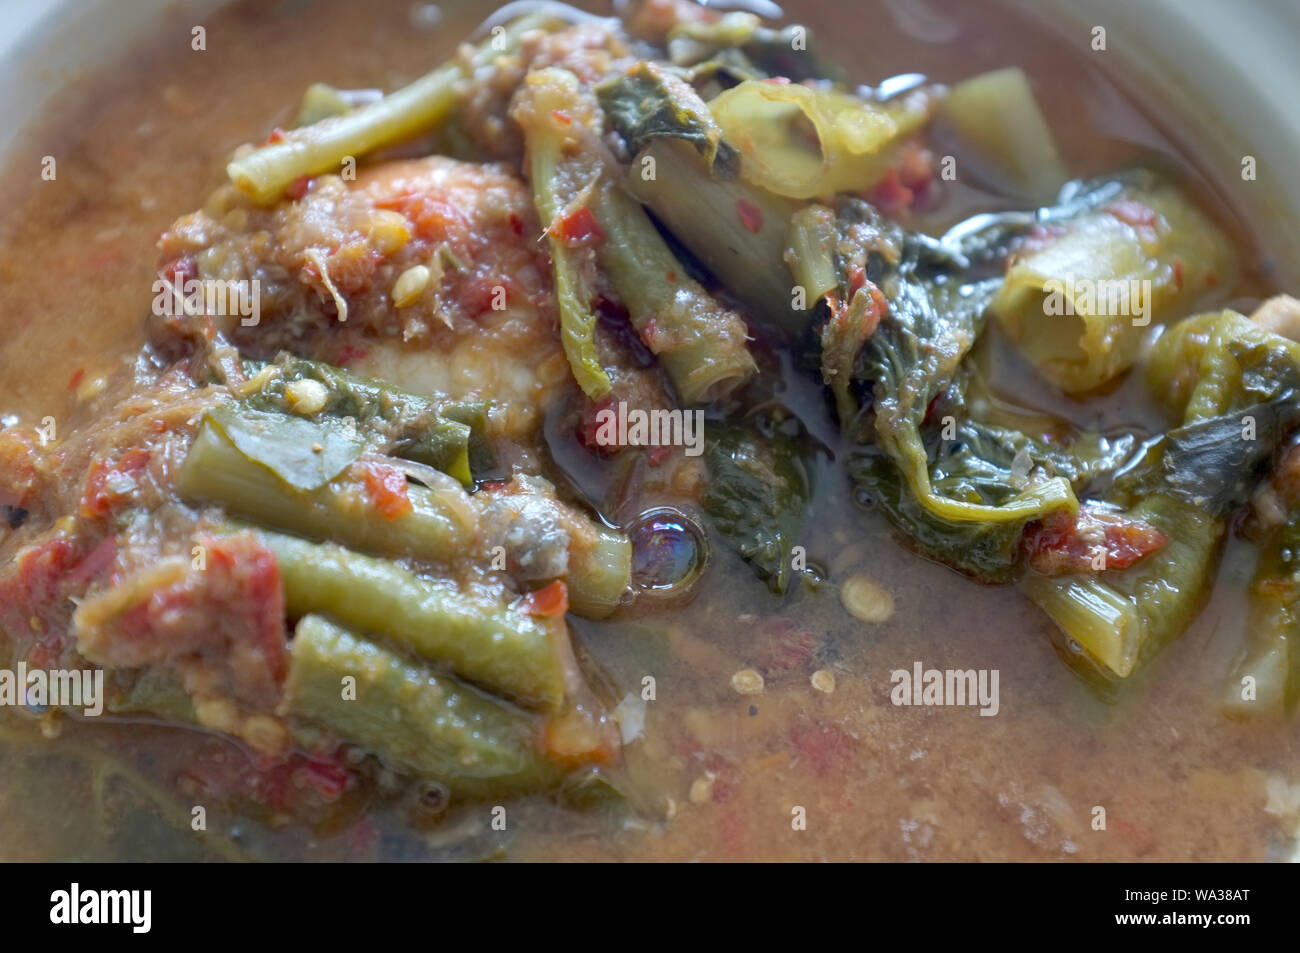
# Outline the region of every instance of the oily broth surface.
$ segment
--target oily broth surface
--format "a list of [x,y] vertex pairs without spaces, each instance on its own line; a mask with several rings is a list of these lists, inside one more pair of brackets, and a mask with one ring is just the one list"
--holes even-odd
[[[522,859],[1266,859],[1286,843],[1282,828],[1263,810],[1267,774],[1296,774],[1297,746],[1292,730],[1228,724],[1211,704],[1241,635],[1249,554],[1230,551],[1213,598],[1191,631],[1112,707],[1099,702],[1065,669],[1049,642],[1049,623],[1013,591],[979,586],[900,547],[880,518],[854,507],[844,476],[827,466],[804,541],[811,559],[830,569],[830,585],[780,604],[728,553],[719,551],[693,602],[635,620],[668,629],[669,655],[646,663],[618,631],[582,623],[580,633],[609,667],[656,666],[658,700],[649,706],[646,737],[629,748],[631,771],[674,802],[672,821],[612,834],[603,819],[537,806],[521,808],[510,856]],[[207,52],[189,51],[189,23],[163,24],[144,52],[106,77],[89,79],[64,95],[46,125],[29,133],[0,185],[9,201],[0,252],[0,410],[29,420],[68,417],[72,377],[123,374],[139,346],[155,265],[154,239],[176,216],[198,206],[221,179],[229,150],[289,121],[299,93],[312,81],[391,88],[425,71],[490,10],[482,3],[429,33],[411,28],[408,0],[318,3],[244,4],[207,21]],[[938,26],[898,20],[889,3],[844,4],[812,0],[786,4],[791,17],[817,25],[827,52],[861,68],[864,82],[907,71],[945,81],[1013,63],[1029,69],[1048,112],[1073,173],[1098,173],[1153,154],[1180,171],[1201,199],[1222,209],[1215,175],[1201,176],[1085,56],[1086,37],[1074,47],[1002,16],[989,4],[933,4],[945,19]],[[108,840],[91,796],[92,768],[55,744],[32,740],[0,747],[0,855],[6,858],[193,856],[192,842],[160,822]],[[824,635],[838,687],[830,696],[813,690],[804,671],[770,679],[764,695],[741,698],[729,688],[731,673],[748,665],[782,618]],[[899,708],[889,703],[889,671],[925,667],[999,670],[1000,712],[983,718],[972,708]],[[201,735],[103,724],[67,727],[64,738],[89,750],[113,751],[150,778],[172,776]],[[894,616],[871,627],[845,614],[835,586],[854,573],[866,573],[894,594]],[[262,845],[283,857],[347,857],[346,836],[315,838],[290,830]],[[926,224],[934,229],[1005,202],[961,184]],[[825,416],[810,388],[794,383],[788,396],[796,411]],[[1222,216],[1251,264],[1251,237],[1230,215]],[[1249,273],[1237,293],[1248,300],[1266,293],[1263,279]],[[39,156],[58,160],[56,182],[39,180]],[[1094,805],[1107,808],[1107,832],[1089,829]],[[1102,403],[1079,408],[1098,420],[1117,419]],[[119,779],[110,782],[109,802],[133,797]],[[1032,386],[1014,380],[1019,403],[1032,399]],[[806,812],[807,830],[792,830],[794,808]]]

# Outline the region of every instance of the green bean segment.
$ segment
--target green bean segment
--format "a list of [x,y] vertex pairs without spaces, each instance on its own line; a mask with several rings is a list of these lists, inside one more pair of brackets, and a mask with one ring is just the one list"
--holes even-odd
[[[408,140],[435,128],[450,114],[458,99],[457,84],[466,76],[466,66],[453,60],[373,104],[291,131],[280,141],[262,147],[229,163],[226,170],[232,183],[257,202],[269,205],[282,197],[286,188],[297,179],[338,170],[347,157],[357,158],[381,148]],[[541,13],[520,18],[476,49],[467,65],[471,70],[481,68],[516,49],[523,36],[533,30],[546,28],[552,20]]]
[[329,543],[313,543],[293,536],[261,530],[258,534],[276,555],[286,595],[286,606],[291,617],[321,612],[345,624],[376,635],[412,655],[455,673],[459,677],[530,707],[556,709],[565,699],[565,668],[558,634],[523,613],[485,596],[468,595],[448,584],[434,584],[387,560],[369,556]]
[[446,493],[411,484],[405,487],[412,509],[391,519],[376,509],[360,487],[339,477],[313,490],[297,490],[260,463],[241,452],[210,420],[202,423],[178,475],[177,488],[184,499],[219,503],[229,512],[262,524],[317,539],[337,539],[352,547],[386,555],[405,555],[442,564],[461,557],[474,546],[477,528],[464,522],[474,512],[468,497],[455,487],[464,500],[449,501]]
[[309,614],[298,622],[292,644],[287,691],[289,714],[322,726],[419,775],[434,779],[456,794],[493,797],[557,784],[562,772],[543,757],[536,744],[539,721],[454,680],[417,665],[319,616]]

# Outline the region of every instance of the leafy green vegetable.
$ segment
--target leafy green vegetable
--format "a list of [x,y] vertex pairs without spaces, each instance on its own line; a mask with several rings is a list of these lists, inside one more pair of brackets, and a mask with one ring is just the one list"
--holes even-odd
[[889,301],[889,310],[863,352],[863,377],[874,384],[874,426],[876,443],[894,462],[913,496],[934,516],[954,522],[1021,523],[1059,509],[1074,509],[1077,504],[1068,481],[1056,476],[990,496],[980,494],[951,497],[935,486],[924,436],[930,404],[953,383],[963,359],[981,331],[990,288],[982,285],[962,286],[953,277],[948,263],[935,259],[935,251],[908,240],[900,267],[886,279],[882,289]]
[[1047,201],[1068,178],[1050,127],[1035,96],[1027,75],[1020,67],[1007,67],[972,77],[954,85],[938,107],[938,119],[964,149],[959,155],[962,162],[970,162],[976,180],[992,185],[997,191],[1013,194],[1032,201]]
[[[841,240],[829,247],[839,286],[826,297],[831,314],[822,332],[824,376],[834,392],[842,429],[860,445],[848,455],[849,474],[891,520],[926,554],[986,581],[1011,581],[1019,572],[1024,527],[1057,511],[1073,512],[1077,506],[1076,491],[1119,469],[1134,451],[1134,438],[1111,441],[1090,435],[1066,448],[969,419],[964,408],[962,362],[984,328],[986,310],[1001,286],[998,278],[970,283],[971,255],[986,259],[1006,254],[1012,236],[1040,215],[1016,224],[988,222],[997,239],[970,229],[938,242],[906,234],[857,200],[841,200],[836,207],[836,228]],[[1068,195],[1069,204],[1039,213],[1046,219],[1090,208],[1105,185]],[[851,302],[882,295],[888,311],[841,304],[847,292]]]
[[[650,209],[661,224],[755,317],[771,327],[801,332],[807,326],[808,312],[791,308],[791,277],[784,261],[788,226],[796,204],[763,191],[738,180],[726,180],[710,175],[704,161],[688,143],[657,138],[638,158],[622,182],[627,191]],[[655,162],[656,174],[652,179],[642,175],[642,162],[648,158]]]
[[[968,420],[955,423],[954,440],[943,440],[941,430],[930,430],[927,441],[935,489],[946,497],[985,501],[998,505],[1014,497],[1035,472],[1047,477],[1064,480],[1077,489],[1117,468],[1129,457],[1136,442],[1131,436],[1112,441],[1093,435],[1082,437],[1068,448],[1050,445],[1015,431]],[[1022,536],[1029,519],[999,522],[955,522],[933,514],[909,491],[893,460],[879,446],[867,445],[855,451],[849,459],[849,474],[856,484],[869,493],[872,501],[924,553],[987,582],[1010,582],[1020,570]]]
[[1211,289],[1231,287],[1238,268],[1230,240],[1174,186],[1157,184],[1146,188],[1127,185],[1112,203],[1069,219],[1059,233],[1030,243],[1014,262],[991,308],[1003,330],[1016,342],[1044,376],[1067,393],[1084,392],[1102,386],[1129,369],[1138,359],[1148,324],[1184,316]]
[[910,493],[893,459],[874,446],[867,446],[852,454],[848,466],[851,479],[920,552],[987,582],[1007,582],[1014,577],[1024,523],[955,523],[937,516],[923,506],[914,494]]
[[805,26],[793,25],[778,29],[763,26],[758,17],[745,12],[731,12],[711,23],[681,23],[669,33],[668,48],[670,57],[676,65],[695,68],[695,78],[720,76],[734,82],[772,77],[784,77],[796,82],[812,79],[840,80],[844,73],[836,62],[817,53]]
[[896,269],[902,257],[905,235],[899,226],[883,218],[869,204],[857,199],[842,200],[835,210],[814,203],[796,212],[791,221],[785,259],[800,286],[816,297],[815,304],[824,304],[828,316],[821,333],[823,380],[833,391],[842,427],[853,433],[859,400],[854,388],[860,371],[859,360],[867,341],[875,331],[888,303],[876,284]]
[[143,713],[165,718],[170,721],[186,723],[195,721],[194,704],[177,675],[170,671],[160,668],[148,668],[139,670],[129,689],[118,699],[109,703],[108,707],[111,712],[128,714]]
[[1138,444],[1136,437],[1130,434],[1109,438],[1099,434],[1084,434],[1065,446],[1031,438],[1022,432],[973,420],[964,420],[956,426],[956,441],[945,444],[936,468],[947,473],[955,469],[944,458],[961,458],[960,469],[977,481],[983,467],[990,466],[996,471],[1013,469],[1017,456],[1027,457],[1033,467],[1040,467],[1050,475],[1063,477],[1079,490],[1112,474],[1131,459]]
[[1151,390],[1174,414],[1198,419],[1222,414],[1232,407],[1274,400],[1300,387],[1300,345],[1260,327],[1236,312],[1226,311],[1199,315],[1178,323],[1164,334],[1154,348],[1148,364],[1147,379]]
[[[1289,395],[1232,412],[1199,420],[1173,429],[1147,445],[1144,460],[1117,479],[1116,492],[1137,499],[1157,491],[1199,507],[1215,516],[1227,515],[1248,501],[1284,436],[1300,424],[1300,403]],[[1247,426],[1254,431],[1254,439],[1243,439]]]
[[267,468],[289,486],[299,490],[315,490],[327,484],[361,456],[367,444],[360,434],[331,418],[314,421],[287,415],[222,404],[208,412],[206,419],[246,458]]
[[734,178],[739,171],[739,154],[722,139],[722,131],[703,101],[689,84],[660,65],[641,61],[622,75],[598,85],[596,91],[602,108],[613,126],[623,137],[634,154],[657,138],[672,138],[689,142],[700,154],[713,174],[725,179]]
[[1100,575],[1043,576],[1031,574],[1024,578],[1024,592],[1060,626],[1066,638],[1077,645],[1075,663],[1106,678],[1126,678],[1184,631],[1203,603],[1216,566],[1223,521],[1194,505],[1157,493],[1147,497],[1125,515],[1157,528],[1168,537],[1167,545],[1125,570]]
[[[836,203],[834,221],[818,206],[795,215],[787,259],[795,275],[823,289],[834,273],[835,287],[824,295],[828,317],[822,332],[822,365],[846,436],[859,445],[847,455],[850,477],[924,553],[987,581],[1010,581],[1019,574],[1025,527],[1052,514],[1078,510],[1077,493],[1089,491],[1128,521],[1156,530],[1164,539],[1126,566],[1093,574],[1025,577],[1023,588],[1062,628],[1070,660],[1103,679],[1125,678],[1187,628],[1209,589],[1227,516],[1248,498],[1259,474],[1300,420],[1300,347],[1232,313],[1191,319],[1169,329],[1150,357],[1149,382],[1163,402],[1182,418],[1182,425],[1154,440],[1082,438],[1065,447],[970,419],[965,410],[963,361],[983,329],[985,314],[1003,282],[968,282],[974,269],[1003,259],[1031,227],[1090,216],[1151,177],[1134,174],[1117,179],[1068,185],[1057,206],[1030,212],[980,216],[936,241],[905,234],[847,199]],[[888,309],[848,306],[859,296],[881,293]],[[1113,214],[1140,215],[1134,207]]]
[[562,223],[589,203],[589,195],[601,174],[600,164],[581,140],[575,138],[572,128],[575,120],[589,137],[601,134],[601,112],[582,90],[578,76],[564,69],[548,68],[530,72],[516,97],[512,114],[525,136],[528,172],[538,216],[544,226],[553,267],[557,303],[560,313],[562,343],[574,378],[586,395],[594,400],[607,394],[612,386],[595,344],[596,317],[593,306],[595,295],[590,268],[583,268],[583,262],[591,257],[590,249],[571,248],[563,237]]
[[1170,408],[1183,407],[1184,424],[1144,446],[1142,454],[1116,474],[1109,496],[1128,508],[1128,515],[1154,526],[1168,537],[1168,545],[1126,570],[1097,577],[1029,578],[1025,592],[1056,621],[1104,676],[1125,678],[1185,630],[1209,592],[1228,515],[1249,498],[1261,469],[1274,457],[1283,438],[1300,422],[1296,385],[1300,378],[1300,350],[1292,343],[1231,312],[1192,318],[1174,327],[1157,342],[1149,361],[1148,381]]
[[[573,74],[554,68],[530,72],[524,91],[516,99],[513,114],[526,132],[535,198],[541,219],[550,223],[560,213],[585,208],[600,236],[593,251],[601,274],[628,312],[632,323],[665,368],[683,404],[705,403],[724,396],[752,375],[756,367],[746,345],[746,327],[739,315],[716,300],[686,271],[642,207],[614,181],[618,165],[597,134],[604,117],[594,97]],[[578,267],[591,248],[572,249],[549,234],[565,348],[575,378],[590,398],[607,392],[610,385],[594,345],[594,269]],[[570,117],[570,126],[555,120],[557,113]]]
[[802,527],[813,491],[813,459],[807,436],[801,433],[793,417],[782,425],[757,420],[728,422],[708,428],[705,454],[711,477],[703,505],[716,531],[751,565],[774,593],[785,593],[791,580],[791,550]]
[[740,172],[743,180],[778,195],[798,199],[810,199],[839,192],[858,192],[875,187],[898,158],[900,147],[928,121],[932,105],[929,96],[918,92],[880,103],[840,90],[750,80],[725,91],[711,100],[708,106],[727,139],[743,156]]
[[432,466],[471,486],[475,474],[481,474],[495,467],[494,455],[487,436],[488,404],[458,401],[439,404],[418,395],[403,392],[381,381],[367,379],[325,363],[281,353],[273,365],[244,361],[245,373],[256,382],[267,366],[277,370],[261,382],[257,390],[242,397],[247,405],[258,410],[291,413],[294,405],[288,389],[298,381],[313,381],[324,386],[325,402],[319,416],[351,419],[366,440],[379,451]]
[[792,215],[787,236],[787,248],[784,257],[796,282],[814,302],[819,301],[842,284],[842,270],[837,268],[837,247],[841,239],[835,212],[823,205],[810,202]]
[[[826,297],[832,313],[823,331],[823,374],[834,391],[842,430],[860,446],[849,454],[848,467],[853,480],[877,503],[888,518],[930,556],[987,581],[1008,581],[1018,574],[1023,528],[1049,514],[1077,509],[1076,491],[1119,468],[1133,450],[1135,440],[1107,441],[1091,436],[1064,448],[970,420],[964,409],[962,363],[984,328],[986,310],[1002,286],[998,278],[970,283],[968,275],[1007,256],[1014,239],[1034,226],[1080,215],[1121,194],[1122,183],[1102,182],[1070,186],[1058,206],[1029,213],[979,217],[936,241],[904,233],[855,200],[841,200],[835,208],[839,242],[829,246],[841,287]],[[872,333],[877,311],[841,305],[846,288],[857,297],[879,290],[889,306]]]

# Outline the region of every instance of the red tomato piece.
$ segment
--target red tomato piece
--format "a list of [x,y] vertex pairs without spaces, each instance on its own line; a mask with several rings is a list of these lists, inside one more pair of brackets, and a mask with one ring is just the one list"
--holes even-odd
[[404,473],[392,466],[380,463],[367,463],[362,467],[366,489],[377,511],[387,519],[394,520],[413,511],[413,507],[407,491],[407,479]]

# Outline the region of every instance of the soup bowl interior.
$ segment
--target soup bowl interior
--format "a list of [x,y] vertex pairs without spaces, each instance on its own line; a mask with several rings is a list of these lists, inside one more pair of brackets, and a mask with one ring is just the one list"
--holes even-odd
[[[991,18],[1004,6],[1013,6],[1080,49],[1091,49],[1106,80],[1093,98],[1083,97],[1092,115],[1073,117],[1058,113],[1051,118],[1075,138],[1104,135],[1142,145],[1150,133],[1146,126],[1125,131],[1123,109],[1114,110],[1113,89],[1130,94],[1159,129],[1166,151],[1193,157],[1197,171],[1232,213],[1250,223],[1249,234],[1265,253],[1255,256],[1266,283],[1293,290],[1300,285],[1300,180],[1289,174],[1300,151],[1300,117],[1286,100],[1300,85],[1300,62],[1288,47],[1300,30],[1300,12],[1268,0],[1241,0],[1230,7],[1219,0],[1086,0],[1001,0],[988,4]],[[30,131],[53,110],[62,118],[65,106],[93,109],[95,83],[105,68],[121,71],[140,70],[145,82],[152,82],[148,56],[138,52],[166,44],[188,50],[198,28],[229,0],[51,0],[45,4],[0,0],[0,153],[8,169],[32,168],[47,148]],[[786,13],[830,39],[836,57],[850,63],[863,79],[882,78],[880,64],[852,61],[854,30],[868,30],[870,16],[890,16],[915,38],[918,51],[929,45],[929,63],[943,63],[944,15],[962,0],[878,0],[851,6],[839,0],[790,0]],[[174,182],[170,198],[149,213],[157,219],[177,215],[198,204],[221,177],[226,145],[243,142],[224,127],[210,140],[202,124],[213,120],[200,113],[201,122],[182,127],[202,130],[190,147],[213,160],[192,178]],[[284,89],[269,81],[249,109],[248,128],[262,136],[269,102],[289,109],[303,87]],[[997,616],[983,589],[961,590],[962,611],[987,619],[1013,619],[1004,628],[1013,630],[1026,615]],[[465,18],[477,20],[496,4],[450,0],[442,5],[450,22],[454,10],[471,11]],[[304,78],[333,81],[339,65],[322,61],[319,74]],[[0,183],[0,188],[33,192],[31,180]],[[159,192],[158,178],[145,176],[150,199]],[[944,576],[940,592],[966,585]],[[916,51],[907,48],[898,55],[901,64]],[[210,86],[219,90],[223,77],[214,76]],[[966,743],[954,734],[953,751]],[[439,40],[463,36],[458,28]],[[912,629],[925,630],[924,621],[910,623]],[[597,8],[607,8],[610,0],[596,0]]]
[[[1255,187],[1234,190],[1233,200],[1268,240],[1280,281],[1292,284],[1299,273],[1300,223],[1300,179],[1289,173],[1300,150],[1300,114],[1288,107],[1288,95],[1300,87],[1300,61],[1293,54],[1293,38],[1300,34],[1300,7],[1260,0],[1241,0],[1228,6],[1216,0],[1146,0],[1138,5],[1123,0],[1006,0],[1026,16],[1085,40],[1098,56],[1113,59],[1109,73],[1169,111],[1168,129],[1215,165],[1210,177],[1222,182],[1233,176]],[[60,90],[110,64],[119,64],[165,25],[174,33],[191,20],[194,26],[230,0],[59,0],[45,4],[0,0],[0,157],[21,140],[24,128]],[[830,35],[845,35],[840,4],[812,0],[787,4],[789,14]],[[923,43],[926,19],[942,18],[944,0],[880,0],[880,8],[916,23]],[[191,42],[183,31],[173,36],[174,42]],[[867,22],[856,7],[848,18]],[[455,0],[443,6],[465,7]]]

